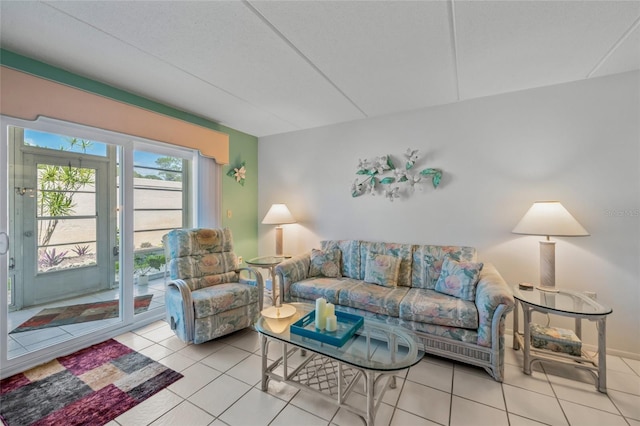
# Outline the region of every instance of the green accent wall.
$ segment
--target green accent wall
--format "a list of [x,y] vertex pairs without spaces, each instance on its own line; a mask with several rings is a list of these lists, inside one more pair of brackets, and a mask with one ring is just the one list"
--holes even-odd
[[[235,130],[209,120],[148,99],[103,83],[90,79],[4,49],[0,49],[0,64],[8,67],[119,101],[225,133],[229,135],[229,155],[230,165],[222,166],[222,204],[221,209],[222,225],[231,228],[234,238],[236,254],[248,259],[258,255],[258,184],[257,179],[258,163],[258,141],[257,137]],[[233,178],[226,176],[228,170],[241,162],[245,160],[247,171],[245,185],[241,186]],[[227,210],[232,211],[232,218],[227,218]]]

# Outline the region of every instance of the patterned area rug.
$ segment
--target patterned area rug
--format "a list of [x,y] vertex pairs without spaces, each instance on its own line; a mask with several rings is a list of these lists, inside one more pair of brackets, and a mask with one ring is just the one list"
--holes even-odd
[[[37,314],[14,329],[8,334],[36,330],[51,327],[55,327],[119,317],[119,300],[108,301],[73,305],[54,308],[50,308],[44,309]],[[135,297],[134,302],[134,312],[137,314],[147,310],[152,299],[153,295],[144,295]]]
[[103,425],[145,400],[184,376],[114,340],[106,341],[0,381],[0,419],[8,426],[25,425]]

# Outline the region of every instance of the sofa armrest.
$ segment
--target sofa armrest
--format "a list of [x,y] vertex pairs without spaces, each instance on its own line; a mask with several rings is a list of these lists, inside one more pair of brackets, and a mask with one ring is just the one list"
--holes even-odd
[[280,287],[280,294],[284,302],[289,302],[290,298],[289,289],[291,284],[308,278],[310,262],[310,252],[308,252],[288,259],[277,265],[275,270],[278,278],[278,284]]
[[[496,323],[496,326],[504,327],[504,321],[499,317],[497,324],[494,318],[494,313],[498,312],[499,314],[504,316],[514,308],[514,299],[511,290],[494,265],[487,263],[482,269],[477,287],[475,301],[479,316],[478,339],[478,344],[482,346],[492,347],[492,336],[494,336],[493,324]],[[503,331],[497,330],[496,336],[503,336]]]

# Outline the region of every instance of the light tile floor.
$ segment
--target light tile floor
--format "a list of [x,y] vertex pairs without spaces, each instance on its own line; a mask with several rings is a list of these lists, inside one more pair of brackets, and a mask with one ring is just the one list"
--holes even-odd
[[[412,426],[427,425],[580,425],[621,425],[640,426],[640,361],[608,356],[608,396],[596,391],[593,378],[588,372],[547,364],[536,367],[531,377],[521,373],[522,355],[512,349],[507,337],[505,383],[497,383],[482,369],[430,356],[397,377],[397,389],[387,391],[377,415],[376,425]],[[249,329],[200,345],[187,345],[174,336],[166,323],[159,321],[138,330],[121,335],[116,340],[182,373],[183,378],[112,421],[108,426],[127,425],[175,425],[186,426],[209,425],[272,425],[362,425],[361,418],[290,386],[271,382],[267,393],[260,391],[260,354],[258,333]],[[351,396],[357,404],[365,400],[361,391]]]

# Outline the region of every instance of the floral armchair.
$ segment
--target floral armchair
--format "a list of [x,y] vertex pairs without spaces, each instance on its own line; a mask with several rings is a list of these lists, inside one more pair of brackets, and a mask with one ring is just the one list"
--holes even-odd
[[[171,231],[163,237],[170,281],[167,285],[165,297],[166,319],[179,338],[185,342],[202,343],[250,326],[257,320],[263,304],[263,280],[261,274],[251,268],[238,269],[238,259],[234,252],[231,231],[226,229],[179,229]],[[255,276],[255,285],[241,282],[240,273],[243,269]]]

